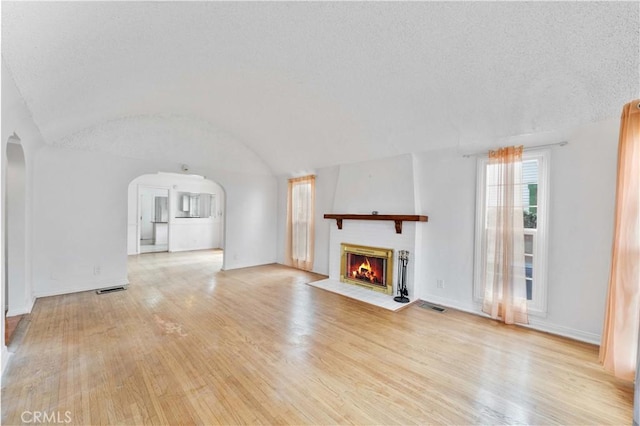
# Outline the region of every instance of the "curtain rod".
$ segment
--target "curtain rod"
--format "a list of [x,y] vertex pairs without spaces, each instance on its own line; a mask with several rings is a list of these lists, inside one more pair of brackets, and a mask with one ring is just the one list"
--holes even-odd
[[[568,144],[568,141],[562,141],[560,142],[545,144],[538,145],[526,147],[523,148],[524,151],[528,151],[536,149],[557,146],[564,146]],[[466,154],[461,155],[465,158],[475,157],[476,156],[487,155],[488,151],[487,149],[487,151],[478,152],[474,153]]]

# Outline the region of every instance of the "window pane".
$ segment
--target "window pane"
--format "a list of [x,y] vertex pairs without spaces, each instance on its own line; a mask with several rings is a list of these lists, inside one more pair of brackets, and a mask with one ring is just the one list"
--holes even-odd
[[533,254],[533,235],[529,234],[525,234],[524,239],[525,246],[524,249],[525,254]]
[[533,159],[531,160],[524,160],[522,163],[523,167],[522,168],[523,177],[522,175],[522,183],[526,185],[527,184],[538,183],[538,159]]
[[528,279],[526,281],[526,286],[527,300],[532,300],[532,290],[533,284],[532,280]]
[[523,199],[524,223],[525,228],[533,229],[537,228],[537,204],[538,182],[538,170],[539,166],[537,160],[531,160],[527,161],[523,161],[522,171],[523,175],[523,185],[522,189]]
[[[523,161],[523,186],[522,190],[523,196],[523,217],[525,229],[538,229],[537,219],[538,209],[538,190],[540,167],[539,160]],[[533,288],[536,283],[534,283],[533,269],[534,265],[533,258],[535,247],[534,240],[537,234],[525,234],[525,268],[527,300],[533,300]]]

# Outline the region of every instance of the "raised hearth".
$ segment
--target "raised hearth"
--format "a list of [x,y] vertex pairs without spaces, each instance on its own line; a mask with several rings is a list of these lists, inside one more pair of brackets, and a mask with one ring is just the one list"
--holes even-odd
[[377,306],[392,311],[398,311],[405,308],[415,302],[416,298],[407,304],[398,303],[390,296],[380,292],[371,291],[364,287],[353,285],[346,285],[342,282],[330,279],[323,280],[307,283],[307,285],[315,287],[350,298],[372,305]]

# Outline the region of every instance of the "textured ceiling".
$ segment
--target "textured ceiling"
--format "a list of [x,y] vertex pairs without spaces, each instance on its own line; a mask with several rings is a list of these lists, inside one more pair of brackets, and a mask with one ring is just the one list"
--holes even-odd
[[[217,133],[254,152],[274,174],[446,147],[470,149],[522,134],[557,131],[571,125],[619,116],[622,105],[639,94],[639,3],[414,2],[410,3],[156,2],[2,2],[2,55],[47,143],[71,146],[84,145],[97,128],[100,135],[91,144],[103,144],[119,132],[117,123],[143,123],[134,140],[109,146],[127,156],[148,148],[143,131],[164,117],[184,117],[167,122],[177,139],[193,121],[214,129],[211,144]],[[171,133],[155,130],[148,139]]]

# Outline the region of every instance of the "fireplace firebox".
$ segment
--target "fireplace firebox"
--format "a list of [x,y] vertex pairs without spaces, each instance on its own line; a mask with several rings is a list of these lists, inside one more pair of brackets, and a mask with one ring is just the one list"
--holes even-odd
[[340,281],[366,287],[371,289],[389,294],[393,294],[393,249],[363,246],[345,243],[341,243],[341,260]]

